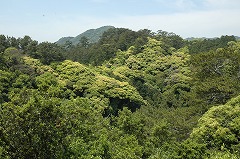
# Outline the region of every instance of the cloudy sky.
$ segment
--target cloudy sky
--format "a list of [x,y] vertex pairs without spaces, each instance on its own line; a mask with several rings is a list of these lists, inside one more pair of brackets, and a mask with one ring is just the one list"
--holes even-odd
[[127,28],[134,30],[145,29],[149,29],[153,31],[163,30],[176,33],[184,38],[191,37],[215,37],[223,35],[235,35],[240,36],[240,0],[0,0],[0,34],[17,37],[22,37],[27,34],[35,40],[55,42],[60,38],[64,36],[75,36],[91,28],[97,28],[101,26],[108,25]]

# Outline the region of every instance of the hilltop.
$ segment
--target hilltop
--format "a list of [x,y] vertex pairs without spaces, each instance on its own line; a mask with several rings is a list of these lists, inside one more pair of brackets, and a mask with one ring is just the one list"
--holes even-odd
[[88,38],[90,44],[91,43],[96,43],[100,38],[102,34],[106,31],[111,28],[115,28],[112,26],[102,26],[102,27],[95,29],[90,29],[80,34],[75,37],[63,37],[59,39],[56,43],[60,45],[63,45],[68,41],[72,42],[73,45],[77,45],[82,37],[84,37]]

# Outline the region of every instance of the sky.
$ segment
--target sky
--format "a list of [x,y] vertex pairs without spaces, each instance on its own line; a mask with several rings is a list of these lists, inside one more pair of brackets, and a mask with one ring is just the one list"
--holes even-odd
[[21,37],[28,35],[33,39],[41,42],[45,41],[54,42],[62,37],[71,36],[76,36],[89,29],[93,29],[108,25],[124,28],[128,28],[135,31],[142,29],[148,29],[153,31],[162,30],[169,32],[173,32],[178,35],[184,38],[191,37],[218,37],[222,35],[233,35],[240,36],[240,0],[0,0],[0,34],[7,36]]

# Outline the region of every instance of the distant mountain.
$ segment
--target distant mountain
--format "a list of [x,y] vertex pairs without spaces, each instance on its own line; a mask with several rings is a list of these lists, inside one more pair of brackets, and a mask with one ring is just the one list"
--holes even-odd
[[240,37],[239,36],[235,36],[236,40],[240,40]]
[[[196,40],[210,40],[208,39],[212,40],[210,39],[216,39],[217,37],[212,38],[200,37],[202,38],[190,37],[189,38],[185,38],[185,40],[191,41]],[[235,40],[240,40],[240,37],[238,36],[233,36],[237,39]]]
[[63,37],[59,39],[56,43],[61,45],[65,44],[66,41],[72,41],[70,40],[74,39],[74,37]]
[[104,32],[111,28],[115,28],[112,26],[105,26],[95,29],[90,29],[82,33],[75,37],[63,37],[59,39],[56,43],[60,45],[64,45],[67,41],[71,41],[73,43],[71,44],[77,45],[82,37],[84,37],[84,36],[88,38],[90,44],[91,43],[96,43],[100,38]]
[[212,38],[208,38],[204,37],[198,38],[194,37],[191,37],[184,39],[189,41],[198,40],[203,40],[212,39],[216,39],[218,37]]

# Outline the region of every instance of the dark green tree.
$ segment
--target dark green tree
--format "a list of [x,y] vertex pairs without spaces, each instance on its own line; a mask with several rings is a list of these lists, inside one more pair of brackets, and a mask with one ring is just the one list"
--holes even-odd
[[41,43],[37,46],[37,50],[36,51],[32,56],[35,58],[41,59],[39,60],[44,64],[50,64],[52,62],[56,61],[60,61],[64,60],[64,58],[62,52],[62,48],[56,44],[47,42],[43,42]]
[[24,51],[25,51],[25,50],[27,47],[32,41],[31,37],[26,35],[27,36],[22,37],[24,38],[19,38],[20,49]]
[[6,37],[4,35],[0,35],[0,53],[5,51],[5,49],[9,47],[9,44]]
[[226,103],[226,101],[239,94],[240,90],[239,85],[239,78],[240,60],[239,47],[239,43],[234,42],[230,42],[229,47],[224,49],[220,48],[215,51],[210,51],[206,53],[200,53],[192,56],[191,61],[193,77],[195,85],[193,88],[197,96],[202,102],[206,102],[206,105],[211,104],[222,104]]

